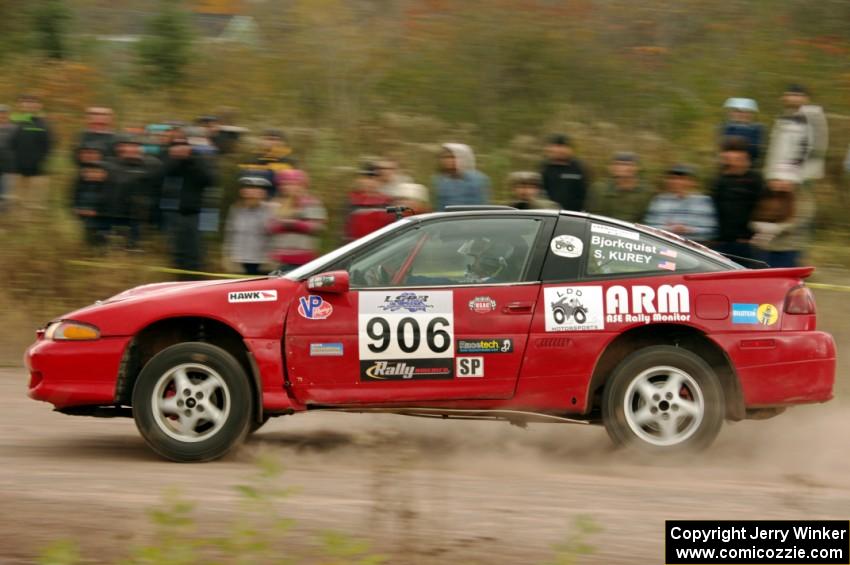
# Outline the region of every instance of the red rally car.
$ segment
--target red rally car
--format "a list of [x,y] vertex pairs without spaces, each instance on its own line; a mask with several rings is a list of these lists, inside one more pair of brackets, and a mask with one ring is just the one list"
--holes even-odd
[[813,268],[748,269],[704,247],[662,231],[587,214],[547,211],[519,211],[502,207],[469,207],[401,220],[284,275],[238,280],[152,284],[135,288],[50,322],[27,352],[30,397],[52,403],[59,412],[76,415],[132,415],[150,448],[175,461],[202,461],[220,457],[270,417],[311,410],[371,411],[420,416],[501,419],[518,424],[534,421],[602,423],[614,442],[660,452],[705,447],[716,437],[723,421],[773,416],[789,405],[828,401],[833,393],[836,348],[830,335],[816,330],[815,301],[803,282]]

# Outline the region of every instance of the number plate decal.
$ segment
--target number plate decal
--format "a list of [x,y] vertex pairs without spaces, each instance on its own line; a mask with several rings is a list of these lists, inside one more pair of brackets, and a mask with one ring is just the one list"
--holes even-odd
[[391,380],[450,379],[454,378],[454,334],[453,293],[449,291],[369,291],[359,293],[358,330],[358,347],[360,363],[360,377],[362,381],[371,382]]

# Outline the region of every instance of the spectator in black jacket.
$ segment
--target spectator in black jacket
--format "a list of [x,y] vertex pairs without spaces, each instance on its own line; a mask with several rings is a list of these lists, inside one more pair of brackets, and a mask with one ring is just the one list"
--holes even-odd
[[750,145],[746,139],[738,137],[730,137],[723,142],[720,155],[720,173],[714,184],[712,192],[718,220],[718,236],[714,246],[717,251],[745,258],[755,258],[749,241],[753,234],[748,225],[756,205],[764,190],[764,182],[760,173],[753,169],[749,151]]
[[115,146],[118,138],[113,129],[113,113],[112,109],[105,107],[89,107],[86,111],[86,129],[80,133],[77,146],[97,147],[105,158],[111,158],[115,156]]
[[559,134],[551,137],[546,148],[546,159],[543,164],[541,173],[543,189],[551,200],[557,203],[561,208],[566,210],[581,211],[585,209],[585,205],[589,176],[583,163],[574,156],[574,150],[570,141],[566,135]]
[[187,139],[178,137],[173,140],[169,148],[164,164],[163,203],[167,217],[166,222],[172,238],[173,263],[176,268],[188,270],[200,270],[204,265],[203,243],[199,227],[200,215],[205,191],[214,185],[215,180],[210,161],[202,156],[193,153],[192,148]]
[[107,199],[107,213],[108,231],[119,229],[126,232],[127,249],[138,250],[142,224],[150,220],[151,201],[155,189],[161,182],[161,164],[156,158],[144,154],[141,140],[129,136],[118,138],[115,148],[116,157],[112,163],[113,175],[112,189]]
[[85,235],[85,239],[88,244],[93,246],[102,244],[106,229],[104,211],[104,206],[111,191],[109,166],[104,163],[95,161],[82,163],[73,187],[71,207],[74,213],[82,222]]
[[31,95],[21,95],[18,100],[20,110],[11,116],[16,127],[11,139],[11,145],[14,156],[14,164],[17,175],[14,181],[14,188],[18,198],[22,199],[30,208],[43,208],[47,203],[49,192],[49,180],[44,169],[51,149],[51,134],[47,122],[41,114],[42,106],[38,98]]
[[16,127],[10,120],[9,109],[6,105],[0,105],[0,211],[5,210],[11,187],[12,177],[14,170],[14,156],[11,145],[12,136],[15,131]]

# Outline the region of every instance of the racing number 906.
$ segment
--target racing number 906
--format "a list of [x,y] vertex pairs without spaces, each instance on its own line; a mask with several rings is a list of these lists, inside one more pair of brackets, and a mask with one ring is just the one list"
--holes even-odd
[[[413,317],[404,317],[399,322],[396,329],[396,341],[400,350],[407,354],[417,351],[421,344],[421,332],[418,320]],[[374,353],[381,353],[387,350],[392,342],[392,330],[386,318],[376,317],[369,320],[366,327],[366,332],[372,343],[367,344],[370,351]],[[426,341],[428,349],[434,353],[444,353],[451,345],[451,338],[448,332],[444,329],[451,324],[445,317],[435,317],[429,321],[426,330]],[[409,327],[411,331],[409,336],[407,331]]]

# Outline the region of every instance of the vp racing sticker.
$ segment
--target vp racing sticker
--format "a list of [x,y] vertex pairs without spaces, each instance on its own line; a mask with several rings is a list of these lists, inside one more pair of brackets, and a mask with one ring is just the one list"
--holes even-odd
[[405,292],[381,291],[359,292],[358,321],[358,348],[361,381],[370,382],[385,380],[449,379],[454,378],[454,324],[452,291]]
[[312,320],[319,320],[328,318],[333,313],[333,308],[331,304],[318,295],[311,295],[299,298],[298,313],[303,317]]

